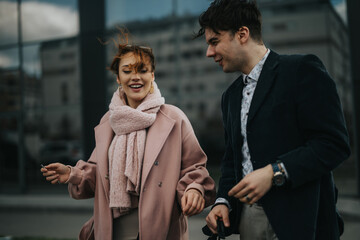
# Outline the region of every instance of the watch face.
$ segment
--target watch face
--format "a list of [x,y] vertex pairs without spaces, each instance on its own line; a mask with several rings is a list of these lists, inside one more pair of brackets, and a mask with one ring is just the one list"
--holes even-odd
[[279,173],[278,173],[276,174],[275,174],[273,178],[273,182],[275,186],[280,186],[284,185],[285,181],[285,178],[283,174]]

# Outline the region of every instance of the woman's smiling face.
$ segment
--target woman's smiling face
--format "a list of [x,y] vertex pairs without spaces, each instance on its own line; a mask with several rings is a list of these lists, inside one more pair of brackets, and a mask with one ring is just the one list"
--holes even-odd
[[131,51],[121,57],[119,64],[119,73],[117,79],[118,84],[121,84],[122,88],[126,94],[128,105],[133,108],[137,108],[149,92],[153,81],[154,81],[154,73],[149,60],[148,57],[144,57],[146,61],[142,62],[141,61],[140,57],[135,56]]

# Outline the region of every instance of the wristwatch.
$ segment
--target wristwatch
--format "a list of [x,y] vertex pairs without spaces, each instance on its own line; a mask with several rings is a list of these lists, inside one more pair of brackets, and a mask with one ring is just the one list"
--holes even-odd
[[273,185],[279,187],[283,186],[284,185],[286,181],[286,177],[284,171],[281,166],[279,162],[275,162],[277,163],[273,163],[272,166],[274,174],[273,179]]

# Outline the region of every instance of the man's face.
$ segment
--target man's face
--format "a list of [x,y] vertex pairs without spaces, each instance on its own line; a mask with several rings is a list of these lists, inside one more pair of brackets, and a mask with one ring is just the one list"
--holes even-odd
[[214,58],[214,61],[218,63],[222,68],[224,72],[230,72],[241,71],[241,67],[244,61],[241,53],[242,47],[239,40],[236,35],[229,31],[219,31],[219,35],[212,30],[206,27],[205,31],[205,35],[206,41],[208,45],[206,56]]

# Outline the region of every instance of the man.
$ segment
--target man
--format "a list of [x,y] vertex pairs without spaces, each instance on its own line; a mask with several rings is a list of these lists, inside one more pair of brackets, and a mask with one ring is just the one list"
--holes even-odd
[[330,240],[339,238],[343,230],[343,223],[336,209],[337,192],[331,171],[348,158],[350,153],[347,132],[340,102],[334,82],[326,71],[320,60],[315,55],[279,55],[265,46],[261,36],[261,15],[255,3],[238,0],[215,0],[199,19],[201,28],[196,36],[205,35],[208,46],[206,56],[214,59],[222,68],[224,72],[241,72],[239,78],[235,80],[222,96],[222,109],[226,149],[221,165],[221,176],[218,188],[218,199],[206,219],[207,225],[214,234],[217,230],[217,220],[222,220],[232,233],[240,233],[241,240],[273,239],[299,239],[303,240],[318,239]]

